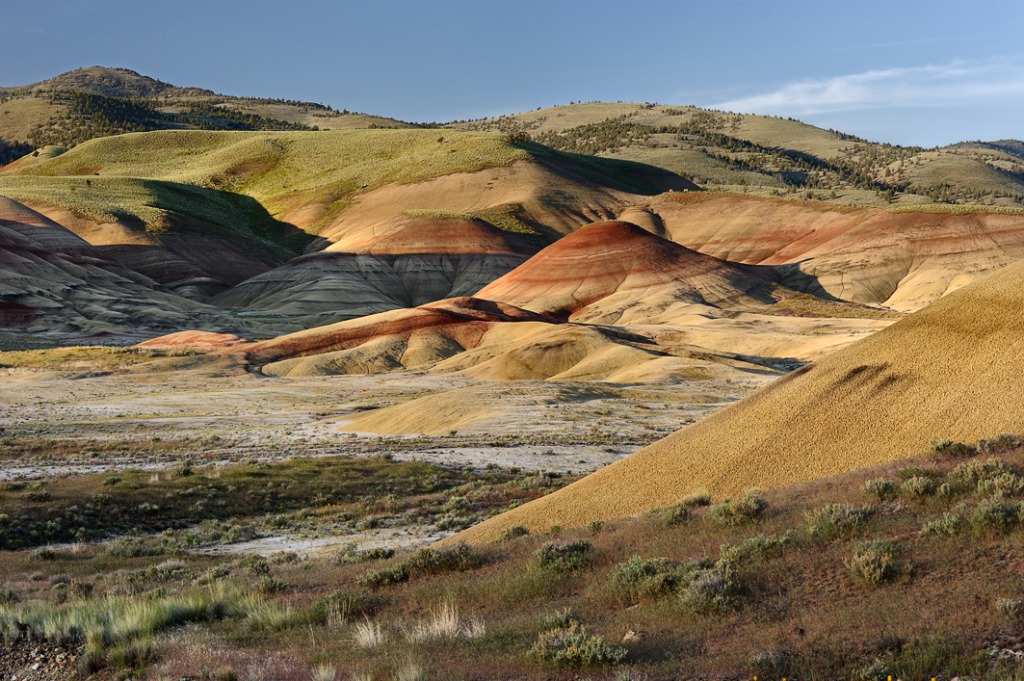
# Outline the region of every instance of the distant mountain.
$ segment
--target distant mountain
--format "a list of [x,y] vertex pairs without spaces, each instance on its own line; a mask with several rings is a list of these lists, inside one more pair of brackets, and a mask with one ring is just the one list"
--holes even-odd
[[[649,103],[591,102],[571,104],[485,119],[443,124],[455,129],[502,132],[563,151],[635,161],[663,168],[707,187],[719,187],[771,196],[792,195],[851,205],[973,204],[999,206],[1024,205],[1024,142],[1017,140],[973,141],[932,149],[872,142],[840,131],[821,129],[796,120]],[[176,86],[128,69],[94,66],[71,71],[32,85],[0,88],[0,166],[48,145],[69,147],[94,138],[125,133],[168,129],[281,130],[423,127],[385,117],[353,113],[310,102],[225,96],[202,88]]]
[[45,81],[28,86],[27,89],[35,91],[70,90],[90,93],[106,97],[127,98],[202,96],[216,96],[214,92],[206,89],[189,87],[178,87],[124,68],[109,68],[98,66],[92,66],[67,72]]
[[175,86],[127,69],[94,66],[68,72],[32,85],[0,88],[0,166],[36,150],[48,146],[70,147],[91,139],[125,133],[172,129],[238,130],[293,130],[414,127],[409,124],[387,118],[336,110],[321,104],[289,100],[234,97],[217,94],[207,89]]
[[451,123],[457,129],[500,131],[528,138],[559,150],[642,162],[671,170],[705,187],[714,186],[777,196],[791,194],[853,205],[948,203],[1017,206],[1024,202],[1024,141],[965,142],[934,150],[877,143],[833,130],[825,130],[792,119],[704,110],[690,106],[668,106],[652,104],[591,102],[567,105],[493,118]]

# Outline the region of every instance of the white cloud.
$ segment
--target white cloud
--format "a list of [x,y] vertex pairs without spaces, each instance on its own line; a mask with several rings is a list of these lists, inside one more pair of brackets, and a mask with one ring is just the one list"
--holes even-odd
[[801,116],[830,112],[903,107],[954,107],[985,104],[985,100],[1003,99],[1008,96],[1024,95],[1024,61],[1019,57],[1003,57],[985,61],[956,61],[946,64],[876,70],[824,79],[792,82],[774,91],[713,104],[712,108],[736,112]]

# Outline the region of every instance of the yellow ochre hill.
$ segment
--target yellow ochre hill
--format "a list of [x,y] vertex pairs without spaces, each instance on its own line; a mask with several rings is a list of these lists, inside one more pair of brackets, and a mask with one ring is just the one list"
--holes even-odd
[[508,527],[521,525],[535,532],[557,526],[580,526],[594,520],[633,515],[674,502],[695,491],[709,491],[717,500],[754,488],[769,488],[825,477],[893,460],[946,438],[970,441],[1001,432],[1020,432],[1024,426],[1024,405],[1020,400],[1020,367],[1024,352],[1024,263],[1018,263],[948,296],[896,324],[780,380],[757,393],[555,493],[491,519],[456,536],[456,540],[480,542],[492,539]]

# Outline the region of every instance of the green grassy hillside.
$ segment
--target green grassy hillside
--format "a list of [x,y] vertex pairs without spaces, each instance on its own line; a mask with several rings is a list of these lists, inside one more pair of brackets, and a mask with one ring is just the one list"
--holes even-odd
[[468,172],[528,159],[530,154],[507,143],[501,135],[490,133],[439,133],[425,130],[352,130],[342,131],[256,133],[209,131],[163,131],[103,138],[84,143],[57,157],[0,173],[0,194],[21,200],[38,201],[67,207],[87,218],[126,211],[149,225],[157,224],[159,208],[151,206],[148,193],[139,191],[141,180],[156,180],[244,194],[257,200],[274,214],[311,201],[341,207],[353,194],[396,182],[412,182],[459,172]]
[[537,144],[517,145],[505,134],[478,132],[369,129],[304,132],[164,131],[106,137],[83,143],[64,153],[46,154],[17,163],[0,174],[0,194],[24,201],[66,207],[88,220],[126,212],[150,226],[159,224],[159,210],[139,188],[141,180],[168,182],[247,195],[260,203],[273,215],[310,204],[327,206],[326,218],[344,208],[355,195],[394,183],[412,183],[456,173],[467,173],[529,160],[552,165],[582,181],[639,193],[654,193],[662,170],[629,162],[554,151]]

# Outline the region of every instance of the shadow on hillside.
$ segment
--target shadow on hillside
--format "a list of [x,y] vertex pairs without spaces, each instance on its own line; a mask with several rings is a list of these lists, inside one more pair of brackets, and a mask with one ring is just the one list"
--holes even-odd
[[777,273],[778,281],[784,286],[793,290],[809,294],[826,301],[835,302],[848,302],[829,293],[821,284],[817,277],[800,269],[801,264],[808,261],[804,260],[799,262],[785,265],[771,266]]
[[533,142],[516,145],[534,156],[537,160],[559,174],[573,176],[588,183],[601,185],[621,191],[646,195],[653,195],[671,191],[700,191],[700,187],[692,182],[670,171],[654,166],[632,161],[599,157],[561,151]]
[[249,237],[282,251],[285,260],[300,255],[308,244],[315,240],[314,236],[289,223],[276,220],[262,204],[250,196],[225,190],[160,180],[148,180],[143,183],[154,194],[155,200],[152,206],[183,217],[185,221],[176,226],[188,230],[194,227],[206,234],[212,229],[224,236],[236,236],[240,241],[239,246],[244,247],[244,238]]

